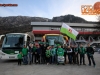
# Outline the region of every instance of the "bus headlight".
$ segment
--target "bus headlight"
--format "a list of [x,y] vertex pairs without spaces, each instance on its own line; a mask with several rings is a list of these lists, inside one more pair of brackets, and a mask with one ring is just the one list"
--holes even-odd
[[0,55],[6,55],[4,53],[0,53]]
[[2,55],[5,55],[3,52]]

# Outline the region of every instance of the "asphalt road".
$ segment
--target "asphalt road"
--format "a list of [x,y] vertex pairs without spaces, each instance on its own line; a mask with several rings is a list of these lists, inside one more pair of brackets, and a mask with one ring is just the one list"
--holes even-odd
[[34,65],[36,64],[28,65],[23,65],[19,66],[17,65],[17,61],[10,61],[0,60],[0,75],[100,75],[100,54],[96,53],[95,52],[94,56],[96,63],[96,67],[90,66],[88,66],[88,65],[87,56],[86,59],[86,65],[87,63],[86,67],[85,65],[77,66],[79,65],[68,65],[70,64],[62,65],[52,65],[40,64]]

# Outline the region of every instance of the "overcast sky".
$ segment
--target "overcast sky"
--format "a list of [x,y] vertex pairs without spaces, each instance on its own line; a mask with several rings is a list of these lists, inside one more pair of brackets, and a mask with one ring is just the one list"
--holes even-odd
[[10,16],[20,16],[18,15],[22,16],[26,16],[39,17],[43,17],[52,19],[54,17],[64,15],[70,14],[81,17],[88,21],[97,21],[97,19],[96,15],[92,16],[94,15],[81,15],[81,5],[94,5],[94,3],[100,1],[98,0],[0,0],[0,4],[10,4],[8,3],[14,4],[18,4],[18,6],[16,7],[0,7],[0,15],[1,17]]

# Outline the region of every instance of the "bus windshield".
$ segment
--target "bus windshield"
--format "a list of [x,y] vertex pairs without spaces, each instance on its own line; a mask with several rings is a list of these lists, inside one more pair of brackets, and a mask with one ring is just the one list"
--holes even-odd
[[23,47],[24,39],[24,35],[16,34],[10,34],[6,35],[6,37],[4,39],[4,41],[2,47],[5,48],[10,48]]
[[59,43],[63,44],[64,43],[64,39],[63,36],[57,35],[47,35],[46,37],[46,41],[48,41],[48,39],[54,39],[55,43]]

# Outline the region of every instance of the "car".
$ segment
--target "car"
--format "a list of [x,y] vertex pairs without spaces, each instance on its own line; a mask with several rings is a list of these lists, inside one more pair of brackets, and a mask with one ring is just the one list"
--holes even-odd
[[99,52],[98,51],[100,48],[100,41],[94,41],[90,43],[90,46],[92,46],[95,52]]
[[86,47],[88,42],[84,40],[77,40],[75,41],[77,45],[78,45],[82,44],[85,48]]
[[100,54],[100,49],[98,49],[98,53]]

